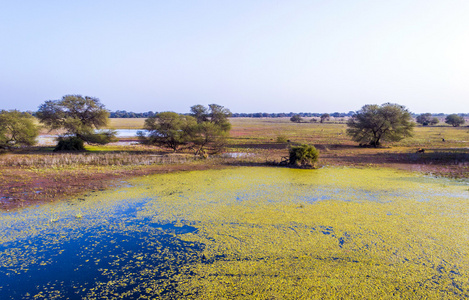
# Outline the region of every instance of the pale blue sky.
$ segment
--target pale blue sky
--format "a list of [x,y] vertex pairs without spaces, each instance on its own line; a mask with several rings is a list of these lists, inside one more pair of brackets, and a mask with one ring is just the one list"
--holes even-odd
[[58,99],[67,94],[79,94],[97,97],[111,110],[188,112],[190,105],[216,103],[238,112],[347,112],[368,104],[395,102],[406,106],[413,112],[469,112],[469,0],[383,1],[372,0],[338,1],[243,1],[149,1],[143,0],[125,1],[1,0],[0,5],[0,109],[34,110],[46,100]]

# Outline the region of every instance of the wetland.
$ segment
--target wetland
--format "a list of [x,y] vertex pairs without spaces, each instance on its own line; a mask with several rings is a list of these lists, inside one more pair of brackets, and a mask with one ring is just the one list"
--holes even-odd
[[469,297],[469,182],[465,179],[440,178],[388,168],[325,167],[313,170],[261,167],[231,167],[218,170],[189,171],[144,176],[126,180],[119,187],[80,195],[63,201],[0,214],[0,299],[98,299],[139,298],[146,299],[234,299],[388,298],[399,299],[420,298],[459,299]]

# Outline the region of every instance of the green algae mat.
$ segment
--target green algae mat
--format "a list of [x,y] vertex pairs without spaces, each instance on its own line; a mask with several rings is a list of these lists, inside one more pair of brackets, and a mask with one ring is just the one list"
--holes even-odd
[[469,297],[469,182],[430,177],[388,169],[323,168],[316,170],[304,170],[277,168],[234,168],[222,170],[200,171],[150,176],[128,181],[126,186],[112,191],[94,192],[60,204],[48,205],[0,215],[0,299],[339,299],[459,299]]

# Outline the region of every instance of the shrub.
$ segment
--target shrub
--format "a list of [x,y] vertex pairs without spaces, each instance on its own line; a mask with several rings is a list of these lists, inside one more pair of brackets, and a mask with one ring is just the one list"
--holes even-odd
[[85,150],[83,140],[75,136],[71,136],[67,137],[60,137],[58,138],[58,142],[54,150],[55,151],[78,151]]
[[116,131],[112,130],[107,130],[109,131],[101,131],[96,133],[81,135],[80,138],[90,144],[97,144],[104,145],[113,142],[117,142],[118,140],[116,137]]
[[313,167],[318,160],[319,156],[319,151],[315,147],[311,145],[303,144],[303,145],[291,147],[289,151],[289,164],[292,165],[302,167]]
[[291,123],[292,122],[299,123],[303,122],[303,120],[300,115],[296,114],[294,115],[290,118]]
[[277,136],[276,141],[278,143],[287,143],[288,141],[288,140],[286,136],[280,135],[281,136]]

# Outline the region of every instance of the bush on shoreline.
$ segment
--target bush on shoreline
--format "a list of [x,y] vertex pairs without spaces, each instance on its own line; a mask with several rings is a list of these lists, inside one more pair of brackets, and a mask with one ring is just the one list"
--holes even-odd
[[297,146],[291,147],[289,151],[289,165],[300,167],[314,167],[319,157],[319,151],[315,147],[311,145],[304,144]]

